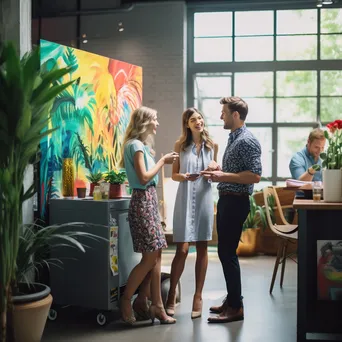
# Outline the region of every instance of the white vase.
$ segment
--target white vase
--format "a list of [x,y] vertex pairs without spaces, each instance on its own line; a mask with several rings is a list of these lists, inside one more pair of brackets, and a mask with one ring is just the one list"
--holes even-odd
[[323,170],[323,192],[324,202],[342,202],[342,169],[338,170]]

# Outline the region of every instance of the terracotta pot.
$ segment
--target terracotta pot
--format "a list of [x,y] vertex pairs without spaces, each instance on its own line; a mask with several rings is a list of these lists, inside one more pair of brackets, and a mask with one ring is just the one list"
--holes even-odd
[[90,187],[89,196],[92,197],[93,195],[94,188],[95,186],[99,186],[99,183],[90,183]]
[[121,198],[122,196],[122,188],[121,184],[110,184],[109,197],[110,199]]
[[[28,293],[26,294],[13,297],[14,310],[13,313],[13,324],[16,342],[37,342],[41,341],[46,322],[53,298],[50,293],[50,288],[42,284],[31,284],[31,288],[23,293]],[[26,284],[20,284],[19,288],[22,287],[25,291]]]
[[253,256],[257,254],[257,244],[258,236],[260,232],[260,228],[248,228],[242,232],[240,241],[237,250],[237,255],[242,256]]
[[78,198],[85,198],[86,196],[86,188],[77,188],[77,194]]

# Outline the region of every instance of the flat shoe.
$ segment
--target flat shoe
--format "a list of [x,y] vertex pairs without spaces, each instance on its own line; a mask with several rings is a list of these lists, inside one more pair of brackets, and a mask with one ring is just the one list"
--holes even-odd
[[237,321],[244,320],[244,316],[218,316],[214,317],[209,317],[208,319],[208,323],[227,323]]

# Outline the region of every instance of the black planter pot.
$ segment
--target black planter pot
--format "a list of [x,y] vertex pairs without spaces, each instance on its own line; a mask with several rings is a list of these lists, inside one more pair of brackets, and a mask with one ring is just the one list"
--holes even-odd
[[12,298],[13,304],[20,304],[38,301],[45,298],[50,294],[51,290],[49,287],[43,284],[39,283],[33,283],[29,284],[25,283],[18,283],[14,293],[13,292]]

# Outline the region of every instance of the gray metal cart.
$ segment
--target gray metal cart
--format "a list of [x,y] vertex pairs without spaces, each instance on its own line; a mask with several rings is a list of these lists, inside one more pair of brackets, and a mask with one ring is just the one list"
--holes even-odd
[[126,198],[114,200],[95,201],[91,199],[65,198],[61,199],[52,199],[50,203],[50,224],[58,224],[74,222],[84,222],[90,225],[76,226],[74,230],[88,232],[105,239],[96,239],[83,238],[82,242],[86,245],[86,254],[70,248],[60,248],[51,252],[51,257],[61,258],[63,262],[62,268],[51,267],[50,274],[50,285],[54,301],[49,316],[49,320],[55,320],[57,316],[57,307],[70,306],[89,308],[98,310],[97,321],[98,325],[105,325],[108,321],[108,313],[117,308],[120,296],[123,292],[129,275],[134,266],[140,261],[140,254],[134,253],[128,221],[128,209],[130,200]]

